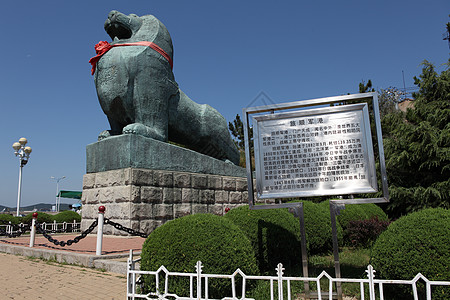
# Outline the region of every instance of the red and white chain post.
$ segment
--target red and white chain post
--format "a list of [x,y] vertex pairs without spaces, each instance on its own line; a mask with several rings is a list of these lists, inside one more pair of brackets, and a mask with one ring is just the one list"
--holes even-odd
[[38,215],[37,211],[32,214],[32,222],[30,236],[30,240],[29,247],[34,247],[36,231],[36,223]]
[[104,218],[104,214],[106,209],[105,206],[101,206],[99,207],[98,218],[98,223],[97,236],[96,255],[101,255],[102,251],[102,244],[103,232]]

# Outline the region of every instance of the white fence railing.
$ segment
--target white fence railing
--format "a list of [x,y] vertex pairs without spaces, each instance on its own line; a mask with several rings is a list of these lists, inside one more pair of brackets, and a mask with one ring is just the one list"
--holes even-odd
[[[127,275],[127,295],[128,299],[153,299],[166,300],[178,299],[182,300],[195,299],[201,300],[206,299],[215,300],[209,298],[208,283],[209,279],[216,278],[227,279],[231,281],[232,291],[232,295],[221,298],[223,300],[248,300],[252,299],[240,295],[246,295],[246,282],[257,280],[264,280],[269,282],[270,286],[270,299],[297,299],[291,289],[291,282],[315,282],[317,290],[315,299],[333,299],[333,288],[336,283],[359,283],[360,289],[360,299],[364,300],[368,295],[368,299],[373,300],[379,299],[384,300],[384,287],[386,284],[407,285],[411,286],[414,299],[418,300],[418,294],[417,283],[420,281],[426,285],[426,300],[432,300],[432,286],[450,286],[450,281],[430,281],[426,277],[419,273],[412,280],[391,280],[375,279],[375,271],[370,264],[366,271],[368,279],[360,279],[334,278],[324,271],[318,277],[287,277],[283,276],[284,267],[280,263],[276,269],[277,276],[257,276],[247,275],[238,269],[232,275],[206,274],[202,273],[203,264],[199,261],[196,265],[196,273],[190,273],[171,272],[162,266],[156,271],[144,271],[136,270],[136,264],[141,259],[133,260],[132,250],[130,250],[130,257],[128,258]],[[169,279],[176,277],[184,277],[189,279],[189,295],[185,295],[181,296],[171,293],[169,289]],[[154,276],[155,290],[147,293],[140,293],[143,275],[147,275]],[[322,291],[320,280],[328,280],[328,291]],[[238,291],[237,285],[238,279],[242,282]],[[164,283],[164,288],[158,289],[160,283]],[[376,293],[376,287],[378,284],[378,293]]]
[[[64,232],[68,233],[73,232],[80,232],[81,230],[81,222],[76,222],[76,220],[72,221],[74,222],[69,222],[57,223],[56,221],[49,223],[41,223],[41,227],[45,230],[49,232]],[[4,224],[0,225],[0,230],[3,229],[8,234],[12,234],[16,232],[19,227],[23,227],[25,224],[21,223],[17,225],[8,224]]]

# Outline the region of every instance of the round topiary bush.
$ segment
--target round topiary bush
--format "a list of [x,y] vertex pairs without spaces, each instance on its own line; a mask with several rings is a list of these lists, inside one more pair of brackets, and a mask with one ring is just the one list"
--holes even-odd
[[[53,216],[49,214],[42,212],[38,212],[37,222],[40,223],[52,223],[53,221]],[[32,220],[32,217],[33,213],[31,213],[22,218],[22,223],[24,223],[31,224]]]
[[295,265],[301,262],[301,251],[299,233],[300,233],[299,222],[287,209],[271,209],[251,210],[247,205],[234,208],[225,214],[224,218],[230,220],[235,224],[243,231],[250,241],[255,252],[260,272],[265,273],[275,274],[275,269],[278,263],[282,263],[288,271]]
[[[361,247],[369,247],[379,234],[387,227],[388,217],[380,207],[373,203],[367,203],[365,204],[347,204],[337,217],[337,221],[341,225],[343,232],[343,244],[348,246]],[[329,201],[327,201],[322,204],[329,207]]]
[[20,219],[19,218],[9,214],[0,214],[0,225],[7,224],[10,222],[12,223],[10,224],[18,224],[20,223]]
[[62,223],[64,222],[69,223],[73,223],[74,221],[79,222],[81,221],[81,216],[76,212],[68,210],[64,211],[63,211],[53,216],[53,220],[54,220],[58,223]]
[[382,208],[381,208],[377,205],[373,203],[367,203],[365,204],[360,204],[361,207],[365,213],[366,217],[366,219],[371,219],[376,218],[381,221],[388,221],[389,219],[387,215],[383,210]]
[[[386,231],[381,234],[376,241],[372,249],[371,262],[379,277],[389,279],[395,279],[410,280],[419,272],[430,280],[445,281],[450,280],[450,210],[446,210],[441,208],[430,208],[404,216],[390,224]],[[450,286],[433,288],[432,299],[450,299]],[[404,285],[396,287],[396,291],[406,294],[411,294],[413,289],[409,286]]]
[[343,230],[345,231],[348,226],[350,221],[363,220],[368,219],[368,215],[362,206],[366,204],[347,204],[349,205],[345,205],[345,209],[341,210],[339,215],[337,216],[337,220],[342,227]]
[[[163,264],[169,271],[188,272],[196,272],[195,266],[197,261],[201,261],[203,265],[202,273],[217,274],[231,274],[238,268],[247,274],[252,275],[258,274],[256,259],[250,242],[242,231],[228,219],[209,214],[195,214],[176,219],[168,222],[153,231],[143,244],[141,256],[141,270],[155,271]],[[208,284],[210,297],[216,298],[231,294],[231,280],[219,279],[209,279]],[[180,296],[189,296],[189,280],[185,278],[169,278],[169,291]],[[154,290],[155,278],[144,277],[145,286],[149,291]]]
[[[304,207],[305,223],[305,227],[307,238],[308,251],[310,255],[327,253],[333,250],[332,232],[329,202],[322,204],[323,203],[318,204],[308,201],[303,202]],[[339,223],[337,223],[338,240],[339,244],[342,242],[342,229]]]

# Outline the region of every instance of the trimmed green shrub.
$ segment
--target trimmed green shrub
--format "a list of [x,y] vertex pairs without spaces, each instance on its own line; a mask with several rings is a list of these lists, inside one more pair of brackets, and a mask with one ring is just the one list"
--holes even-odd
[[280,262],[288,271],[301,262],[301,251],[299,234],[300,230],[299,221],[286,209],[272,209],[250,210],[247,205],[234,208],[225,214],[224,218],[230,220],[235,224],[243,231],[250,241],[255,252],[260,272],[265,273],[275,274],[275,269]]
[[[367,220],[376,217],[382,221],[387,221],[388,217],[380,207],[373,203],[367,203],[365,204],[349,204],[345,205],[345,209],[340,211],[340,215],[337,216],[337,219],[341,226],[344,231],[345,231],[350,221]],[[329,201],[323,202],[323,203],[329,206]]]
[[[321,203],[317,204],[309,201],[303,201],[305,220],[305,227],[307,238],[308,251],[309,255],[322,254],[327,253],[333,250],[332,231],[329,204],[327,205]],[[342,244],[342,229],[339,223],[337,223],[338,243]]]
[[[52,223],[53,221],[53,216],[49,214],[42,212],[38,212],[37,222],[40,223]],[[26,223],[31,224],[32,220],[32,217],[33,213],[31,213],[22,218],[22,223]]]
[[9,224],[7,223],[11,222],[11,224],[18,224],[20,223],[20,219],[19,218],[9,214],[0,214],[0,225],[5,224]]
[[[345,209],[341,210],[339,215],[337,217],[337,221],[342,228],[343,236],[343,244],[348,246],[367,247],[371,244],[382,231],[381,228],[385,228],[388,217],[380,207],[373,203],[368,203],[366,204],[346,204]],[[370,230],[370,228],[376,229],[374,232],[370,232],[371,236],[359,236],[364,232]],[[327,207],[329,212],[329,201],[325,201],[320,204]],[[367,221],[372,219],[374,221]]]
[[80,222],[81,220],[81,216],[76,212],[68,210],[64,211],[63,211],[53,216],[53,220],[56,220],[57,223],[62,223],[64,222],[69,223],[73,223],[74,219],[76,222]]
[[[450,210],[446,210],[441,208],[431,208],[419,211],[400,218],[392,223],[377,239],[372,249],[371,262],[379,277],[389,279],[397,279],[410,280],[419,272],[430,280],[445,281],[450,280]],[[433,288],[432,299],[450,299],[450,286]],[[412,287],[404,285],[396,287],[395,293],[412,294]]]
[[[225,274],[231,274],[238,268],[247,274],[252,275],[258,274],[256,259],[250,242],[242,231],[228,219],[209,214],[195,214],[176,219],[168,222],[153,231],[143,244],[141,256],[141,270],[148,270],[155,271],[163,264],[169,271],[188,272],[196,272],[195,266],[197,261],[201,261],[203,265],[202,273]],[[208,284],[210,297],[216,298],[231,294],[231,280],[221,279],[209,279]],[[169,278],[169,291],[180,296],[189,296],[189,280],[185,278]],[[143,276],[146,289],[150,290],[154,289],[155,277]]]
[[347,204],[346,206],[345,204],[345,209],[341,210],[339,215],[337,216],[337,220],[342,227],[343,230],[345,231],[349,225],[350,221],[363,220],[368,219],[368,215],[364,209],[362,204]]
[[365,204],[360,204],[361,207],[364,211],[366,215],[366,220],[376,218],[380,221],[388,221],[389,219],[387,215],[383,210],[383,209],[376,204],[372,203],[369,203]]

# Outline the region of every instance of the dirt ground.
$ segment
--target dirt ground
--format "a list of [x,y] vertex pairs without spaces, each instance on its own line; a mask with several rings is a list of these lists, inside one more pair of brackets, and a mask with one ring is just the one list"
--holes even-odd
[[0,253],[0,299],[78,299],[126,299],[126,276],[118,274],[103,272],[91,268],[67,265],[30,258],[8,254]]

